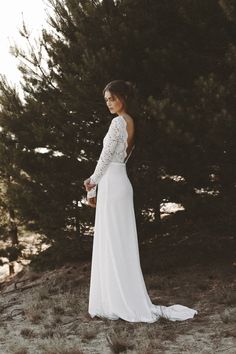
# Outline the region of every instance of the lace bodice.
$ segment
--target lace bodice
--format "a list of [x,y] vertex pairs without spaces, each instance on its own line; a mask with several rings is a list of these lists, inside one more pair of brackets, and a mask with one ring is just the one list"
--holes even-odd
[[107,132],[103,140],[103,148],[101,152],[100,156],[95,169],[93,173],[90,177],[90,183],[96,184],[96,186],[92,188],[88,193],[87,191],[87,197],[90,198],[94,197],[96,194],[97,185],[101,179],[105,172],[110,162],[119,162],[123,163],[127,161],[131,154],[135,146],[133,146],[128,156],[126,150],[128,145],[127,140],[128,136],[127,127],[127,121],[120,115],[112,119],[111,123]]

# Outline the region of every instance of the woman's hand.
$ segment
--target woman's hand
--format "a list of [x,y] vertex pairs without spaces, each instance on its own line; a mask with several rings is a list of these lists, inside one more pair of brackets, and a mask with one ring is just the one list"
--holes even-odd
[[[95,185],[96,187],[96,184],[90,184],[90,178],[89,178],[85,180],[84,181],[84,185],[87,192],[91,190]],[[90,199],[92,199],[91,197]]]
[[87,198],[88,205],[94,208],[96,207],[96,197],[92,197],[94,198]]

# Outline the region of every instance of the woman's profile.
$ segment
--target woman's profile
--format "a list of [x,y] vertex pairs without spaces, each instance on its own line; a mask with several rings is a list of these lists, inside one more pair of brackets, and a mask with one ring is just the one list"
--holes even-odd
[[92,175],[83,182],[87,192],[88,205],[96,207],[94,231],[88,311],[92,318],[96,316],[113,320],[121,319],[131,322],[154,322],[163,317],[173,321],[193,318],[197,311],[182,305],[163,306],[153,304],[149,297],[144,280],[140,264],[139,250],[133,199],[133,189],[126,170],[126,164],[135,147],[135,117],[130,116],[129,105],[133,95],[132,83],[121,80],[116,80],[107,84],[103,91],[103,95],[107,106],[111,113],[116,115],[111,121],[108,131],[103,140],[103,147],[95,169]]

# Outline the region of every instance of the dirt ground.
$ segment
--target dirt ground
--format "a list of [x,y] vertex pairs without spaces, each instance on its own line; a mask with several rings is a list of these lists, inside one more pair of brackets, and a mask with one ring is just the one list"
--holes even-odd
[[203,265],[197,264],[166,269],[151,273],[143,272],[148,291],[153,304],[171,305],[179,303],[198,310],[198,314],[193,319],[181,322],[173,322],[161,319],[154,323],[130,323],[120,319],[115,321],[97,318],[91,319],[88,313],[88,300],[91,263],[87,261],[82,263],[67,264],[57,269],[43,272],[33,272],[28,266],[14,277],[1,284],[0,311],[0,354],[76,354],[83,353],[87,354],[127,353],[147,354],[156,353],[199,353],[203,354],[212,353],[236,353],[236,293],[235,264],[230,261],[225,263]]

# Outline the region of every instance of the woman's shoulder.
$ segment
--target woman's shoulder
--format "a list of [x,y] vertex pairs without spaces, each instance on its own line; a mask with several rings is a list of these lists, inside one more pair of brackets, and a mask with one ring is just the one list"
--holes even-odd
[[121,130],[124,125],[124,121],[126,122],[126,126],[131,129],[134,128],[134,120],[131,116],[126,114],[125,116],[123,115],[119,115],[115,117],[111,120],[111,125],[120,128]]
[[134,119],[130,115],[126,113],[127,114],[121,115],[119,115],[113,118],[112,121],[114,120],[116,121],[120,121],[121,119],[125,119],[126,121],[126,122],[130,123],[128,122],[134,123]]
[[118,127],[122,126],[122,120],[124,120],[123,116],[119,115],[115,117],[111,120],[111,124]]

